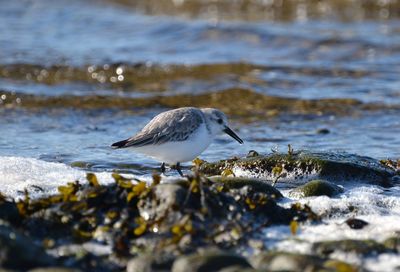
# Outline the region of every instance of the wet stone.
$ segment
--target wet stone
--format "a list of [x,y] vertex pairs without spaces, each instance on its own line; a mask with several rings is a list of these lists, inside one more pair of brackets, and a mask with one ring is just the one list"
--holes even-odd
[[144,198],[139,201],[138,205],[139,211],[142,217],[146,219],[157,220],[164,216],[169,210],[179,210],[179,208],[183,206],[185,201],[188,194],[187,190],[182,186],[178,184],[160,184],[152,189],[153,198]]
[[326,128],[323,128],[319,129],[315,132],[318,134],[329,134],[330,132],[330,130]]
[[307,269],[314,271],[323,268],[324,259],[316,256],[282,252],[265,252],[251,257],[251,264],[257,269],[269,271],[303,271]]
[[343,192],[342,188],[330,182],[323,180],[313,180],[303,185],[298,187],[294,190],[290,191],[289,196],[297,198],[300,198],[314,196],[321,196],[323,195],[331,197],[339,194]]
[[210,178],[210,180],[227,188],[228,189],[240,189],[246,187],[248,187],[255,191],[263,193],[268,195],[277,199],[283,197],[280,191],[274,187],[258,179],[251,178],[237,177],[229,177],[215,176]]
[[127,272],[152,272],[171,271],[171,268],[174,260],[172,258],[155,254],[156,255],[141,255],[134,258],[129,261],[127,267]]
[[207,251],[209,252],[198,253],[186,256],[179,257],[174,263],[172,268],[172,272],[185,272],[190,271],[194,272],[211,271],[218,271],[224,268],[235,266],[238,266],[242,268],[251,268],[250,264],[248,263],[246,259],[238,255],[225,252],[213,251]]
[[254,150],[250,150],[246,156],[246,158],[256,157],[260,155],[259,154],[258,152]]
[[228,160],[223,160],[211,163],[206,162],[200,165],[200,171],[207,175],[219,175],[228,169],[233,172],[236,177],[251,177],[260,179],[269,182],[284,183],[294,185],[301,185],[313,179],[320,179],[335,183],[341,184],[344,182],[358,182],[383,186],[386,187],[392,186],[392,178],[395,174],[394,170],[371,158],[345,153],[321,153],[304,151],[292,152],[286,153],[276,153],[254,157]]
[[371,255],[375,255],[388,252],[395,252],[393,250],[388,248],[384,245],[377,242],[373,240],[357,240],[349,239],[347,240],[325,241],[314,243],[312,247],[313,251],[319,254],[324,256],[328,256],[333,253],[339,251],[346,252],[350,252],[361,255],[366,256]]
[[337,272],[341,271],[344,272],[352,272],[365,271],[361,269],[358,266],[341,261],[337,260],[328,260],[324,262],[324,271],[328,271]]
[[244,268],[240,266],[236,265],[234,266],[230,266],[219,270],[218,272],[262,272],[262,270],[258,270],[251,268]]
[[[16,269],[27,269],[36,267],[40,267],[49,266],[53,264],[54,260],[51,256],[47,255],[43,248],[38,246],[29,238],[23,235],[8,227],[0,226],[0,266],[5,268]],[[15,257],[18,255],[18,258]]]
[[[172,266],[172,260],[182,255],[196,252],[198,248],[211,247],[221,248],[225,250],[234,249],[240,245],[247,246],[247,242],[262,228],[275,224],[289,225],[293,221],[314,221],[315,215],[310,208],[299,204],[288,208],[278,205],[276,200],[282,196],[277,189],[259,180],[228,177],[218,177],[214,181],[198,173],[193,176],[169,181],[171,183],[160,183],[159,177],[154,176],[152,183],[128,179],[114,172],[115,183],[104,186],[100,184],[93,174],[87,176],[88,183],[71,182],[58,188],[59,194],[33,199],[28,194],[16,203],[25,230],[38,245],[46,241],[44,245],[58,262],[87,271],[113,271],[125,268],[129,260],[128,270],[169,270]],[[243,258],[229,253],[219,253],[211,256],[204,253],[195,255],[194,259],[199,267],[225,267],[238,265],[249,267]],[[7,267],[19,266],[6,251],[3,255],[3,263],[12,262]],[[39,253],[35,253],[32,261],[46,260],[46,255],[39,246]],[[31,245],[21,241],[21,246],[13,248],[24,248],[24,254],[29,254]],[[40,262],[26,268],[45,267],[46,263]],[[159,257],[165,255],[172,256],[166,259]],[[150,256],[146,256],[149,252],[154,253]],[[56,264],[49,262],[48,266]]]
[[13,223],[18,223],[21,219],[16,205],[14,202],[6,201],[1,201],[0,199],[0,219]]
[[351,218],[345,221],[345,222],[350,228],[355,229],[361,229],[368,225],[369,223],[363,220],[355,218]]
[[28,272],[81,272],[82,270],[77,269],[73,268],[57,267],[46,267],[44,268],[37,268],[29,270]]
[[[257,269],[261,271],[324,271],[328,272],[329,271],[333,272],[342,271],[360,271],[357,267],[351,265],[344,262],[333,260],[329,260],[323,257],[306,254],[301,254],[285,252],[264,252],[250,258],[251,264]],[[338,268],[345,268],[348,270],[341,270]]]
[[383,243],[386,248],[391,249],[397,252],[398,253],[400,253],[400,234],[399,234],[396,236],[390,237],[386,239],[385,239]]

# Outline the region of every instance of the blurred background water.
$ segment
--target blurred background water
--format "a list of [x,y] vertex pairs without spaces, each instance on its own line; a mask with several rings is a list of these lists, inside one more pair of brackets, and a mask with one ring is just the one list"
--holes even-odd
[[201,157],[209,161],[244,155],[251,149],[267,153],[274,149],[285,151],[289,143],[296,149],[327,150],[342,151],[380,158],[400,157],[400,3],[396,1],[312,1],[280,0],[202,1],[198,0],[134,1],[61,1],[40,0],[36,1],[0,1],[0,156],[28,157],[67,164],[90,171],[117,170],[143,175],[159,167],[159,163],[133,152],[110,150],[110,144],[134,134],[159,112],[181,106],[199,106],[218,107],[229,115],[233,127],[247,144],[241,146],[222,135]]

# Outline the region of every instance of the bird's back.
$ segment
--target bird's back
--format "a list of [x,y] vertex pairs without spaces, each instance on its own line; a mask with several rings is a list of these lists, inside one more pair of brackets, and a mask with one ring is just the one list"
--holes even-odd
[[195,131],[205,122],[203,113],[200,109],[192,107],[183,107],[185,108],[180,108],[163,112],[154,117],[140,132],[130,138],[113,144],[112,147],[116,148],[133,147],[139,147],[149,145],[159,145],[168,142],[178,142],[187,140],[192,134]]

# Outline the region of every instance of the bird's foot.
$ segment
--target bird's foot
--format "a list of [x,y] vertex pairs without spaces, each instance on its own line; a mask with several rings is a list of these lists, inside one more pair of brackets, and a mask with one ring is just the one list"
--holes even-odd
[[166,175],[165,174],[166,168],[165,165],[165,164],[164,161],[161,165],[160,169],[162,174]]
[[181,168],[180,163],[176,163],[178,164],[171,166],[171,168],[177,170],[177,171],[181,177],[185,177],[185,176],[182,171]]

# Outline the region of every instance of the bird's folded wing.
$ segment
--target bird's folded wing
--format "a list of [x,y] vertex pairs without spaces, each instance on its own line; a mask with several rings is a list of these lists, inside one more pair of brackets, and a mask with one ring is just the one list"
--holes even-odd
[[172,112],[166,112],[156,116],[137,134],[127,140],[119,142],[121,146],[118,147],[139,147],[149,145],[159,145],[167,142],[182,141],[187,140],[196,129],[204,122],[202,116],[201,112],[195,109],[191,110],[186,109],[186,110]]

